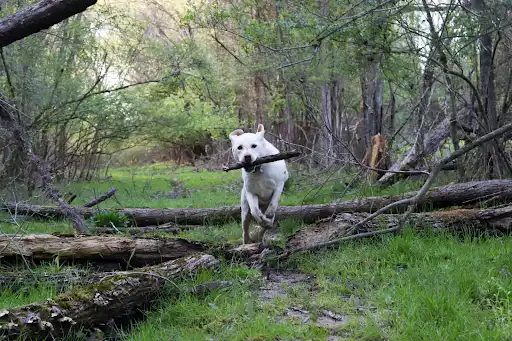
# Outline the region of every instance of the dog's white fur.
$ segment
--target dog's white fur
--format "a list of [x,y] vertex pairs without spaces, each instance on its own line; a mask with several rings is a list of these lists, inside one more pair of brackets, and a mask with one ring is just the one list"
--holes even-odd
[[[284,160],[280,160],[274,162],[262,164],[254,171],[247,171],[242,168],[243,187],[241,194],[241,209],[243,232],[243,240],[244,244],[252,242],[249,233],[251,218],[262,228],[262,233],[257,237],[258,241],[262,240],[265,230],[273,227],[275,214],[285,183],[289,177],[286,165]],[[280,151],[264,138],[264,126],[259,124],[256,133],[245,133],[240,129],[233,131],[229,136],[232,146],[233,155],[237,162],[250,164],[260,157],[276,154]]]

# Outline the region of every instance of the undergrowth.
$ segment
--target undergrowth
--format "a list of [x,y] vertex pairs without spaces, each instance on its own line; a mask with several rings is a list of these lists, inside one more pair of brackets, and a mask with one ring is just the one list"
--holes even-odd
[[[241,265],[224,263],[218,271],[203,271],[193,278],[177,283],[181,290],[171,288],[153,310],[146,313],[145,321],[117,330],[117,335],[125,340],[362,340],[370,341],[385,340],[512,340],[512,237],[456,237],[447,233],[433,232],[415,233],[411,227],[398,236],[386,235],[342,244],[339,248],[297,255],[285,263],[279,264],[281,270],[301,272],[311,275],[311,280],[286,289],[286,295],[262,303],[258,289],[265,281],[260,271]],[[239,171],[225,173],[172,167],[160,164],[147,167],[114,169],[109,179],[60,185],[62,190],[78,194],[74,204],[83,204],[114,186],[118,189],[115,197],[101,204],[99,209],[122,207],[213,207],[238,204],[241,183]],[[330,202],[367,196],[398,194],[419,188],[420,182],[403,182],[385,190],[377,190],[360,182],[352,188],[345,188],[351,177],[341,173],[309,175],[294,169],[292,179],[281,201],[282,206]],[[27,233],[74,232],[67,220],[45,221],[4,213],[0,217],[0,233]],[[53,297],[57,294],[55,286],[45,282],[38,285],[19,288],[0,287],[0,309],[17,306]],[[177,235],[158,234],[152,236],[173,238],[177,237],[234,244],[240,243],[241,229],[238,223],[229,223],[185,231]],[[231,281],[233,286],[200,296],[187,294],[184,289],[203,282],[216,280]],[[318,325],[317,321],[325,309],[345,317],[345,322],[334,327]],[[53,273],[68,269],[56,261],[28,270],[22,263],[17,271]],[[279,230],[286,236],[292,235],[304,225],[299,221],[291,219],[279,222]],[[310,315],[308,320],[288,316],[287,312],[290,307],[307,310]],[[125,220],[107,212],[95,217],[122,226]],[[0,268],[0,275],[14,269]],[[31,202],[46,202],[40,198]]]

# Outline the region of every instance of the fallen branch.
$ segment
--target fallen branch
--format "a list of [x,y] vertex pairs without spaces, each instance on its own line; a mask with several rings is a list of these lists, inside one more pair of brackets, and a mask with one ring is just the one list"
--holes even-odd
[[[512,206],[504,206],[506,207],[479,210],[475,209],[459,209],[444,211],[438,211],[422,213],[411,213],[408,225],[417,230],[447,230],[455,232],[462,231],[466,232],[507,234],[512,233],[512,226],[510,222],[512,215]],[[338,215],[333,219],[309,226],[299,231],[287,241],[286,248],[293,253],[304,250],[311,251],[319,248],[325,243],[337,240],[340,235],[346,235],[352,226],[366,219],[371,214],[365,213],[343,213]],[[375,233],[386,233],[390,229],[399,226],[402,214],[383,214],[374,220],[361,224],[359,230],[360,234]],[[354,235],[346,239],[354,239]]]
[[131,266],[142,266],[156,264],[206,250],[205,246],[200,243],[190,242],[183,239],[166,239],[92,236],[83,236],[75,237],[44,234],[32,234],[28,235],[0,235],[0,259],[8,261],[22,256],[33,261],[52,260],[58,257],[60,261],[84,261],[100,263],[104,262],[109,263],[115,262]]
[[16,41],[35,33],[48,28],[76,14],[84,11],[89,7],[95,4],[98,0],[44,0],[29,6],[15,13],[5,17],[0,20],[0,47],[6,46]]
[[250,244],[250,246],[221,246],[206,242],[169,238],[139,238],[115,236],[79,236],[40,234],[20,235],[5,235],[0,235],[0,259],[4,262],[14,262],[22,257],[27,260],[37,263],[41,261],[51,261],[58,257],[60,262],[68,261],[78,263],[93,263],[101,269],[110,268],[125,268],[152,265],[179,258],[200,252],[206,252],[230,259],[234,258],[241,259],[250,258],[253,254],[261,252],[262,248],[260,244]]
[[[409,203],[401,200],[416,196],[418,192],[410,192],[395,196],[366,197],[329,204],[294,206],[279,206],[276,213],[276,219],[281,220],[290,218],[302,220],[307,223],[313,223],[321,219],[329,217],[337,213],[346,212],[366,212],[373,213],[393,203],[393,213],[405,212]],[[240,220],[240,205],[214,208],[188,209],[175,208],[169,209],[148,209],[136,208],[116,209],[119,213],[126,214],[134,226],[153,226],[168,223],[173,223],[187,225],[203,225],[223,223]],[[470,205],[476,202],[485,200],[495,196],[502,201],[512,201],[512,180],[488,180],[446,185],[429,191],[418,204],[430,209],[462,205]],[[30,205],[19,203],[9,203],[0,205],[0,209],[16,211],[17,215],[32,215],[36,217],[46,218],[63,217],[63,212],[61,208],[53,206],[46,206]],[[95,214],[97,210],[79,207],[74,207],[77,212],[87,218]]]
[[111,188],[111,189],[99,197],[83,205],[83,207],[89,208],[93,207],[102,202],[106,200],[114,195],[117,189],[114,187]]
[[224,165],[223,170],[227,172],[231,170],[235,170],[243,168],[246,170],[262,164],[267,163],[283,160],[298,156],[302,153],[298,152],[284,152],[282,153],[276,154],[259,158],[250,164],[239,163],[232,165]]
[[87,329],[104,326],[109,321],[133,317],[143,311],[148,309],[155,303],[166,284],[175,284],[171,281],[202,269],[210,269],[218,267],[218,262],[213,256],[204,254],[166,262],[160,265],[133,271],[98,274],[94,276],[95,282],[70,292],[58,295],[56,299],[12,309],[4,309],[0,311],[0,338],[15,339],[21,335],[30,340],[57,340],[83,329]]

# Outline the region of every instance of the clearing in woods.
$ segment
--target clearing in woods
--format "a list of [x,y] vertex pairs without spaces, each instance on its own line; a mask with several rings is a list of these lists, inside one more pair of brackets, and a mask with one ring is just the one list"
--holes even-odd
[[[441,232],[416,233],[408,227],[400,236],[387,235],[345,243],[336,249],[295,256],[275,270],[265,273],[240,265],[224,263],[218,272],[204,271],[168,290],[184,289],[203,282],[215,280],[231,281],[233,285],[204,295],[179,294],[170,299],[163,298],[156,308],[147,313],[144,321],[114,330],[115,339],[134,340],[369,340],[512,340],[512,237],[456,236]],[[203,169],[178,168],[160,164],[147,167],[114,169],[108,179],[60,186],[64,192],[73,192],[78,196],[73,204],[83,204],[114,186],[118,188],[115,198],[102,203],[100,207],[211,207],[238,204],[241,183],[239,172],[209,172]],[[400,183],[385,191],[377,192],[370,187],[345,188],[344,181],[350,179],[339,174],[304,175],[294,171],[281,201],[282,205],[320,203],[371,195],[395,194],[419,188],[419,183]],[[55,284],[42,282],[34,286],[1,287],[0,309],[11,307],[51,298],[57,291]],[[37,221],[1,215],[0,233],[74,232],[67,221]],[[180,233],[179,237],[227,243],[239,242],[242,233],[239,224],[227,221],[226,224]],[[56,273],[68,267],[56,261],[30,270],[36,272]],[[289,236],[302,226],[299,222],[289,220],[280,222],[280,230]],[[17,269],[3,267],[1,271],[27,271],[21,266]],[[171,238],[177,236],[159,235]]]

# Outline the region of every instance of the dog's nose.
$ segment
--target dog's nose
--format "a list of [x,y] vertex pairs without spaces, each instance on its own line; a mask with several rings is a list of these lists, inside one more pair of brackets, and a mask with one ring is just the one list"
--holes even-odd
[[247,163],[251,163],[251,155],[245,155],[244,158],[244,162]]

